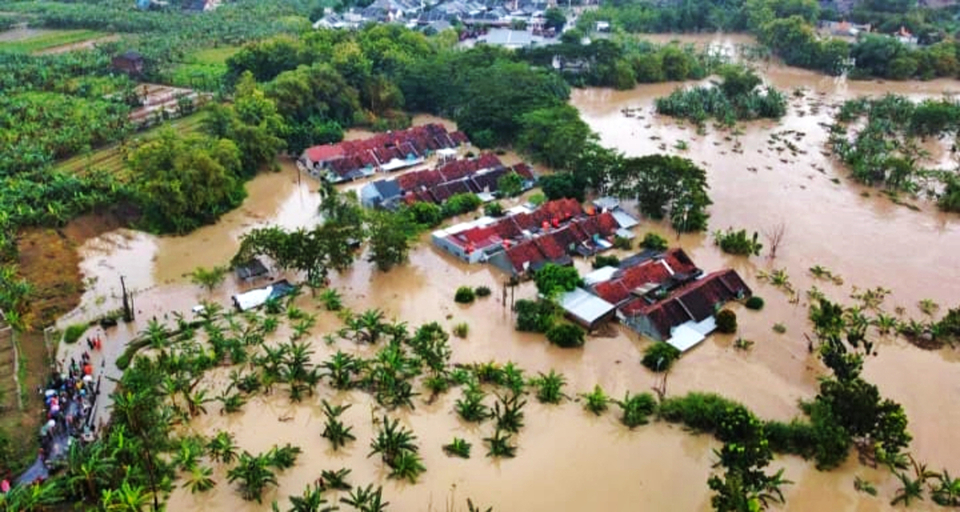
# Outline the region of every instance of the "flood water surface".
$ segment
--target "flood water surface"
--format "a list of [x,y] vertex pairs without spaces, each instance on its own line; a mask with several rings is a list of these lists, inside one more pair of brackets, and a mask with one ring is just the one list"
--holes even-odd
[[[857,187],[824,151],[832,105],[859,94],[896,92],[922,98],[960,89],[958,82],[886,83],[843,82],[798,70],[769,66],[764,79],[787,92],[802,87],[804,96],[792,98],[788,115],[780,123],[760,122],[742,126],[742,135],[709,127],[705,134],[652,113],[653,100],[683,84],[656,84],[624,92],[594,89],[576,90],[571,100],[604,143],[632,156],[664,151],[685,156],[706,168],[711,189],[711,230],[732,227],[761,232],[783,222],[786,234],[775,259],[733,257],[720,253],[706,234],[677,236],[662,224],[642,222],[636,233],[658,232],[686,250],[704,271],[734,267],[767,305],[760,313],[737,308],[741,336],[756,342],[751,351],[734,350],[732,336],[714,335],[683,357],[669,375],[667,392],[714,391],[740,401],[764,417],[788,420],[798,414],[797,400],[813,398],[822,366],[808,352],[805,290],[815,286],[832,298],[847,300],[854,290],[881,286],[893,290],[883,307],[890,312],[898,305],[917,318],[917,301],[930,297],[945,308],[958,304],[960,223],[918,199],[919,212],[896,205],[873,190]],[[709,510],[708,478],[717,442],[659,422],[629,431],[618,423],[616,409],[597,419],[571,401],[555,407],[529,403],[516,459],[498,461],[485,457],[483,438],[492,435],[492,424],[465,425],[452,412],[457,389],[428,405],[418,396],[416,411],[393,413],[416,432],[427,471],[416,486],[389,480],[377,458],[366,458],[372,433],[372,400],[362,393],[335,394],[324,385],[317,395],[292,405],[283,392],[256,398],[236,415],[202,415],[188,428],[208,436],[221,429],[235,433],[241,448],[256,453],[289,441],[305,450],[296,467],[281,473],[279,489],[267,493],[264,503],[299,493],[325,469],[351,468],[351,483],[382,485],[391,510],[448,510],[447,501],[455,497],[455,510],[464,510],[466,497],[498,511],[611,510]],[[382,274],[363,261],[332,281],[352,309],[378,308],[412,326],[435,320],[448,329],[461,322],[470,324],[467,339],[452,338],[453,362],[514,361],[531,375],[553,368],[565,375],[570,398],[599,384],[616,397],[649,390],[658,380],[638,363],[648,342],[618,327],[609,335],[590,337],[584,350],[567,351],[549,346],[541,336],[515,332],[511,313],[499,302],[505,276],[486,266],[466,266],[433,249],[425,235],[404,266]],[[218,223],[183,237],[155,237],[121,230],[90,241],[82,250],[84,274],[93,281],[74,317],[87,317],[115,306],[120,273],[137,291],[138,326],[109,335],[106,356],[120,352],[124,341],[150,318],[170,310],[185,311],[203,297],[228,305],[228,295],[247,286],[231,281],[207,296],[183,276],[197,266],[224,265],[236,251],[240,235],[253,227],[274,224],[290,228],[318,222],[316,183],[286,163],[280,173],[262,174],[248,185],[248,200]],[[932,468],[960,472],[960,446],[952,432],[960,421],[958,356],[949,350],[926,353],[899,340],[883,339],[877,357],[867,360],[865,374],[886,395],[904,404],[915,439],[910,450]],[[796,483],[785,488],[788,510],[884,511],[897,486],[889,472],[860,467],[853,458],[840,469],[825,474],[795,457],[779,457],[770,467],[786,467],[786,477]],[[214,491],[193,495],[179,488],[171,496],[169,510],[255,511],[267,506],[242,501],[219,468]],[[320,436],[323,423],[320,399],[355,404],[344,416],[358,440],[341,453],[334,453]],[[349,341],[327,346],[321,337],[340,325],[331,313],[321,312],[312,338],[318,362],[337,350],[361,351]],[[494,295],[467,307],[453,303],[453,292],[459,285],[489,285]],[[757,279],[758,271],[786,268],[798,298]],[[447,458],[440,449],[456,435],[473,443],[472,459]],[[806,269],[818,263],[843,277],[843,286],[813,278]],[[854,475],[872,481],[881,492],[877,499],[853,490]],[[770,143],[771,134],[785,132],[799,152]],[[209,385],[218,392],[226,383],[226,373],[211,375]],[[533,298],[535,290],[529,282],[516,289],[517,298]],[[308,293],[298,300],[303,309],[315,307]],[[622,114],[623,108],[640,109],[632,118]],[[774,323],[784,324],[784,334],[772,331]],[[673,149],[682,139],[689,149]]]

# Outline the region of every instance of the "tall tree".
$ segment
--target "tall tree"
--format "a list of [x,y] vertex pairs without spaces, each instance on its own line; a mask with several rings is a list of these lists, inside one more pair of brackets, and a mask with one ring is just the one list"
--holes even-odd
[[245,195],[242,184],[236,177],[240,168],[240,154],[236,145],[228,139],[217,140],[199,136],[184,138],[177,135],[172,128],[163,128],[159,137],[144,144],[131,154],[129,161],[139,193],[139,201],[144,209],[148,226],[153,230],[184,233],[203,224],[215,221],[220,215],[238,205]]
[[414,230],[414,223],[405,212],[396,213],[379,210],[373,210],[368,213],[367,220],[367,227],[369,235],[369,255],[368,260],[376,264],[377,268],[382,271],[389,271],[392,267],[404,263],[407,259],[411,242],[411,236]]
[[580,117],[576,108],[566,104],[530,111],[520,118],[521,127],[516,144],[522,150],[528,153],[536,160],[556,169],[568,168],[573,163],[589,141],[595,140],[596,135],[592,133],[589,127]]
[[638,201],[641,212],[655,219],[660,219],[668,215],[674,227],[680,231],[700,231],[706,229],[709,215],[705,208],[712,203],[707,193],[706,172],[687,159],[679,157],[663,155],[650,155],[645,157],[624,159],[622,166],[615,167],[611,175],[611,189],[622,197],[635,197]]

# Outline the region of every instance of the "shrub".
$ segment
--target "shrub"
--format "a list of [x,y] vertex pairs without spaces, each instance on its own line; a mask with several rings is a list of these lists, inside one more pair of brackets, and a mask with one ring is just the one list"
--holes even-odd
[[552,297],[566,292],[573,291],[576,287],[581,285],[582,281],[576,268],[571,266],[563,266],[550,263],[549,262],[534,274],[534,280],[539,293],[546,297]]
[[547,201],[547,197],[542,193],[538,192],[530,195],[528,199],[529,203],[536,207],[538,207]]
[[514,307],[517,314],[517,330],[525,332],[538,332],[545,333],[552,327],[557,313],[555,305],[548,301],[534,301],[523,299],[517,301]]
[[453,329],[453,333],[456,337],[460,338],[464,338],[468,335],[469,331],[469,325],[464,322],[455,325]]
[[753,310],[762,310],[765,304],[764,299],[758,296],[751,296],[746,300],[745,304],[746,308]]
[[713,234],[715,245],[719,246],[723,252],[736,255],[759,255],[762,245],[758,240],[758,233],[754,232],[752,237],[748,237],[746,230],[733,231],[733,228],[728,228],[725,232],[717,231]]
[[665,342],[656,342],[648,347],[645,351],[642,361],[643,365],[652,371],[657,372],[664,372],[670,369],[674,361],[680,357],[680,350]]
[[722,333],[729,334],[735,333],[737,330],[737,320],[736,315],[732,310],[724,309],[717,314],[716,319],[716,326],[718,331]]
[[443,220],[443,212],[440,207],[435,204],[421,201],[415,203],[408,208],[415,222],[420,225],[430,227],[438,226]]
[[88,324],[74,324],[69,326],[64,330],[63,341],[66,344],[71,344],[76,343],[88,328]]
[[742,405],[719,395],[712,393],[691,392],[686,395],[678,397],[669,397],[663,400],[660,406],[660,414],[662,418],[669,422],[682,424],[695,431],[710,433],[719,433],[720,426],[726,419],[729,411],[743,409]]
[[652,232],[647,232],[641,242],[641,246],[647,249],[662,251],[668,249],[668,241],[664,237]]
[[781,323],[777,323],[772,326],[773,331],[779,334],[783,334],[787,332],[787,330],[786,326]]
[[451,217],[476,210],[482,203],[481,199],[476,194],[470,193],[459,193],[452,196],[442,205],[441,210],[445,218]]
[[569,323],[561,323],[550,328],[546,334],[547,339],[553,344],[563,348],[572,348],[583,347],[585,340],[585,331],[580,326]]
[[642,393],[631,396],[629,392],[627,392],[623,401],[614,401],[622,410],[623,414],[621,418],[621,422],[628,427],[632,429],[637,426],[648,423],[648,416],[656,411],[657,405],[656,401],[650,393]]
[[466,286],[460,286],[456,291],[454,300],[458,303],[465,304],[472,303],[475,299],[475,293],[472,287]]
[[617,236],[616,235],[613,242],[613,246],[618,249],[625,250],[630,250],[634,247],[632,241],[628,238]]
[[491,290],[489,287],[485,286],[480,286],[476,288],[475,289],[475,295],[478,297],[486,297],[491,295]]
[[484,205],[484,211],[485,215],[492,217],[499,217],[503,216],[505,212],[503,207],[500,203],[496,202],[492,202]]
[[597,269],[608,266],[613,267],[618,267],[620,263],[620,259],[613,255],[598,255],[595,259],[592,265],[594,269]]

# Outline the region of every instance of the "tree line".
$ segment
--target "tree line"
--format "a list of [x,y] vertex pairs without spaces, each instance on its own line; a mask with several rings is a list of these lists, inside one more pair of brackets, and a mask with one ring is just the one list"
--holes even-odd
[[[647,2],[605,2],[600,9],[585,12],[578,21],[578,26],[586,32],[591,32],[594,22],[603,20],[628,33],[744,31],[754,34],[760,42],[770,48],[788,64],[834,75],[849,72],[852,78],[884,78],[901,80],[913,78],[957,77],[960,72],[960,50],[952,37],[959,28],[951,10],[922,8],[914,1],[897,2],[882,0],[860,2],[849,15],[842,17],[834,11],[822,8],[814,0],[743,0],[718,2],[713,0],[686,0],[666,5]],[[876,34],[863,34],[854,44],[836,38],[820,38],[816,33],[817,23],[842,20],[871,24]],[[916,35],[923,46],[913,48],[887,35],[897,31],[902,27]],[[855,59],[855,66],[847,66],[848,58]]]

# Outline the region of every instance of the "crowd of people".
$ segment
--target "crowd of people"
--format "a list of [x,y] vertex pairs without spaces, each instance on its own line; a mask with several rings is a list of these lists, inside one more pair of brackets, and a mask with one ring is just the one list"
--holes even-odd
[[[92,415],[99,393],[100,383],[99,378],[94,376],[94,367],[90,352],[84,350],[78,362],[75,357],[71,357],[68,366],[61,362],[57,371],[53,371],[45,387],[38,387],[37,392],[43,397],[45,421],[39,429],[40,445],[37,461],[15,481],[21,485],[41,482],[49,477],[49,471],[67,456],[71,444],[77,442],[88,442],[94,439],[94,429]],[[92,350],[100,350],[101,341],[98,335],[92,338],[87,338],[87,346]],[[0,483],[0,492],[7,492],[11,484],[6,480]]]

